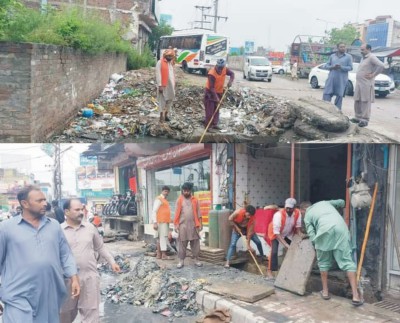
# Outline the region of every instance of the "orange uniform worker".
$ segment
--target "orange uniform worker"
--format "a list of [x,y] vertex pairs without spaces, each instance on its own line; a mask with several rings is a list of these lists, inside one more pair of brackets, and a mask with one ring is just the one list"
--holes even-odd
[[288,198],[285,202],[285,208],[275,213],[272,221],[269,225],[267,234],[269,239],[271,242],[271,251],[268,264],[267,275],[268,279],[273,279],[272,271],[278,271],[278,251],[279,243],[283,244],[286,249],[289,248],[293,235],[294,234],[300,234],[301,224],[301,213],[299,209],[295,208],[297,201],[293,198]]
[[[225,66],[226,64],[224,59],[218,59],[216,66],[209,71],[206,85],[204,101],[205,111],[205,128],[210,121],[222,97],[224,91],[224,87],[226,76],[227,74],[230,78],[228,84],[228,88],[231,87],[232,83],[234,80],[234,72]],[[210,123],[209,131],[218,130],[222,130],[218,127],[219,117],[219,110],[215,115],[211,124]]]

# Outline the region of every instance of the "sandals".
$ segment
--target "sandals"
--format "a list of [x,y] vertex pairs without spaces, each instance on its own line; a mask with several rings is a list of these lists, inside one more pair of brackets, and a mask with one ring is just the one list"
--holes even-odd
[[224,268],[229,269],[230,267],[230,265],[226,264],[225,263]]
[[322,299],[326,300],[330,300],[331,298],[329,294],[327,296],[323,295],[323,291],[320,291],[320,295]]
[[180,269],[184,267],[184,264],[182,263],[178,263],[177,266],[178,269]]
[[357,301],[353,300],[352,301],[352,305],[356,307],[358,307],[364,304],[364,300]]

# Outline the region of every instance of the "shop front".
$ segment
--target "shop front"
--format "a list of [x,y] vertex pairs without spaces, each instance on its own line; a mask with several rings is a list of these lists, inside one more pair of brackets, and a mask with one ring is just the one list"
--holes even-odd
[[154,200],[161,192],[163,186],[167,186],[171,189],[168,198],[171,209],[172,217],[174,217],[175,205],[177,199],[181,193],[181,187],[183,183],[188,182],[193,183],[194,196],[199,199],[204,226],[208,226],[208,214],[212,204],[213,199],[212,192],[212,146],[203,144],[183,144],[165,150],[155,155],[138,159],[137,164],[140,184],[138,189],[140,193],[139,212],[142,217],[144,222],[146,235],[153,235],[151,216],[152,208]]

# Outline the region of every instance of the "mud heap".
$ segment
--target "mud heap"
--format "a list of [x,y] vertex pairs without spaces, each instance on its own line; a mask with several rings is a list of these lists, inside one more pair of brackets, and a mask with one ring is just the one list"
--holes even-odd
[[192,316],[197,314],[200,310],[195,298],[196,292],[202,289],[202,281],[198,280],[193,280],[189,281],[185,278],[173,276],[169,271],[161,269],[155,261],[156,260],[146,257],[142,257],[130,273],[124,279],[113,285],[111,285],[102,291],[102,294],[107,296],[107,301],[115,303],[126,303],[138,306],[151,307],[154,313],[159,313],[165,316],[171,317]]

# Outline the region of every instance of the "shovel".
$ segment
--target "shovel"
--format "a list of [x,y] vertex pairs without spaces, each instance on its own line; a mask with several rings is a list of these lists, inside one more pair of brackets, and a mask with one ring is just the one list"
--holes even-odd
[[226,89],[223,94],[220,100],[216,109],[213,114],[204,131],[199,141],[199,143],[202,143],[204,137],[216,114],[218,112],[221,105],[229,89],[230,88],[226,88]]
[[[258,269],[263,277],[264,277],[264,274],[258,264],[257,259],[256,261],[255,257],[252,252],[248,249],[247,249],[252,257]],[[242,234],[241,230],[235,225],[235,227],[237,231],[237,233],[238,231],[241,237],[242,237],[246,244],[247,246],[247,241],[246,237]]]

